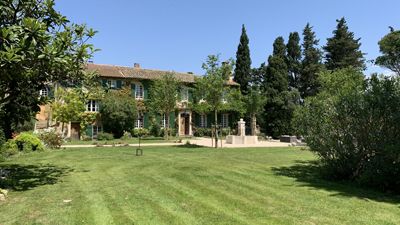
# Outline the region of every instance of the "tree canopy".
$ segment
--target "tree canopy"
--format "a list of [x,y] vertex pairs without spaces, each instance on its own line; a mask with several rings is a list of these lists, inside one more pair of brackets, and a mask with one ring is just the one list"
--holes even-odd
[[246,26],[242,25],[242,33],[240,38],[240,42],[236,53],[236,61],[234,73],[234,81],[240,84],[240,89],[243,94],[247,93],[249,88],[249,83],[251,80],[251,65],[250,50],[248,44],[249,44],[249,40],[247,36],[245,27]]
[[391,70],[397,74],[399,77],[400,75],[400,30],[395,31],[392,27],[391,31],[380,40],[378,44],[379,44],[380,51],[382,55],[376,58],[376,64],[387,68]]
[[365,69],[365,62],[364,55],[360,49],[361,44],[360,42],[360,38],[356,39],[355,40],[354,33],[349,31],[345,18],[340,18],[337,22],[336,30],[333,31],[333,37],[327,39],[326,46],[323,47],[325,51],[325,65],[328,70],[333,70],[345,68],[350,67],[356,68],[361,71]]
[[[158,115],[165,115],[170,122],[170,113],[175,111],[176,106],[177,108],[177,103],[180,98],[177,90],[181,87],[181,82],[174,77],[173,73],[168,73],[163,75],[161,79],[155,80],[151,85],[149,92],[149,100],[145,103],[150,107],[147,107],[150,111]],[[167,122],[165,128],[164,135],[167,140],[169,136],[168,133],[169,127],[169,123]]]
[[79,81],[85,76],[84,67],[85,63],[92,55],[95,50],[92,45],[86,42],[97,33],[84,25],[72,24],[62,15],[55,10],[53,0],[27,0],[23,1],[5,0],[0,2],[0,69],[1,73],[0,80],[0,116],[2,123],[2,127],[7,138],[11,138],[14,126],[32,119],[39,110],[39,105],[47,101],[38,94],[48,83],[60,81]]

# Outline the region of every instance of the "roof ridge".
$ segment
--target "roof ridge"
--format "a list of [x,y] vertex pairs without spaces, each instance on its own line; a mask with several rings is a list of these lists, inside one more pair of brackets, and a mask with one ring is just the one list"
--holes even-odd
[[89,64],[94,65],[102,66],[117,67],[121,67],[129,69],[142,70],[152,71],[157,72],[168,72],[180,74],[189,75],[197,76],[201,76],[203,75],[198,75],[193,73],[183,72],[179,72],[172,70],[167,70],[155,69],[141,68],[137,68],[130,66],[117,65],[109,64],[91,63]]

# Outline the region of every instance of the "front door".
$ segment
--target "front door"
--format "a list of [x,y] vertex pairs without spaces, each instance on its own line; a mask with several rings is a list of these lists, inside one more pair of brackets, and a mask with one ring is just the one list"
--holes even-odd
[[179,131],[179,135],[184,136],[189,135],[190,127],[190,117],[188,113],[181,113],[180,118],[180,124]]

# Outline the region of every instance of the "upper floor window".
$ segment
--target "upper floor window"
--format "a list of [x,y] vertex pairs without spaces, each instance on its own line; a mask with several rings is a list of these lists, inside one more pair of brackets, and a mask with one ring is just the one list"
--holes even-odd
[[199,123],[200,127],[204,128],[207,127],[207,115],[205,114],[201,114],[200,117],[200,125]]
[[110,88],[117,88],[117,81],[115,80],[108,80],[107,83]]
[[143,114],[139,113],[138,113],[136,122],[135,123],[135,128],[143,128],[144,126],[144,119]]
[[87,111],[90,112],[98,112],[99,110],[99,106],[98,101],[94,100],[89,100],[87,104]]
[[46,88],[44,88],[39,91],[39,95],[43,97],[47,97],[48,95],[48,89]]
[[135,98],[138,99],[143,99],[144,97],[144,90],[143,85],[139,83],[135,83]]
[[181,100],[184,101],[188,101],[189,99],[189,91],[187,87],[182,87],[181,92]]
[[225,128],[228,127],[229,121],[229,114],[222,114],[221,122],[221,126]]
[[223,91],[221,99],[223,103],[226,103],[227,101],[227,92],[225,91]]

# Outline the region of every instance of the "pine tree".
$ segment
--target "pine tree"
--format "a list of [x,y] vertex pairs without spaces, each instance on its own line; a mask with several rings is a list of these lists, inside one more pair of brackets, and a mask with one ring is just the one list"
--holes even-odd
[[245,27],[246,26],[242,25],[242,33],[240,38],[240,42],[236,53],[236,66],[234,72],[234,81],[240,84],[240,89],[243,94],[245,94],[248,92],[250,79],[251,79],[251,65],[250,50],[248,44],[249,44],[249,40],[247,36]]
[[303,51],[303,59],[301,63],[301,75],[299,79],[299,88],[300,94],[303,99],[309,96],[315,95],[318,91],[319,87],[318,78],[318,74],[322,68],[322,64],[321,62],[322,58],[322,54],[318,47],[319,40],[316,39],[315,32],[312,31],[312,27],[308,22],[303,31],[303,45],[302,43]]
[[333,37],[327,39],[327,43],[324,49],[326,53],[325,57],[326,61],[326,68],[330,70],[335,70],[344,68],[349,67],[353,67],[359,70],[365,69],[365,60],[362,53],[360,49],[361,43],[359,44],[360,38],[356,39],[354,37],[354,33],[349,31],[346,21],[343,17],[339,20],[337,20],[337,25],[336,30],[333,31]]
[[292,89],[299,89],[299,79],[301,68],[301,53],[300,38],[298,32],[292,32],[294,33],[290,33],[288,42],[286,46],[287,47],[287,51],[286,62],[288,67],[288,71],[289,87]]

